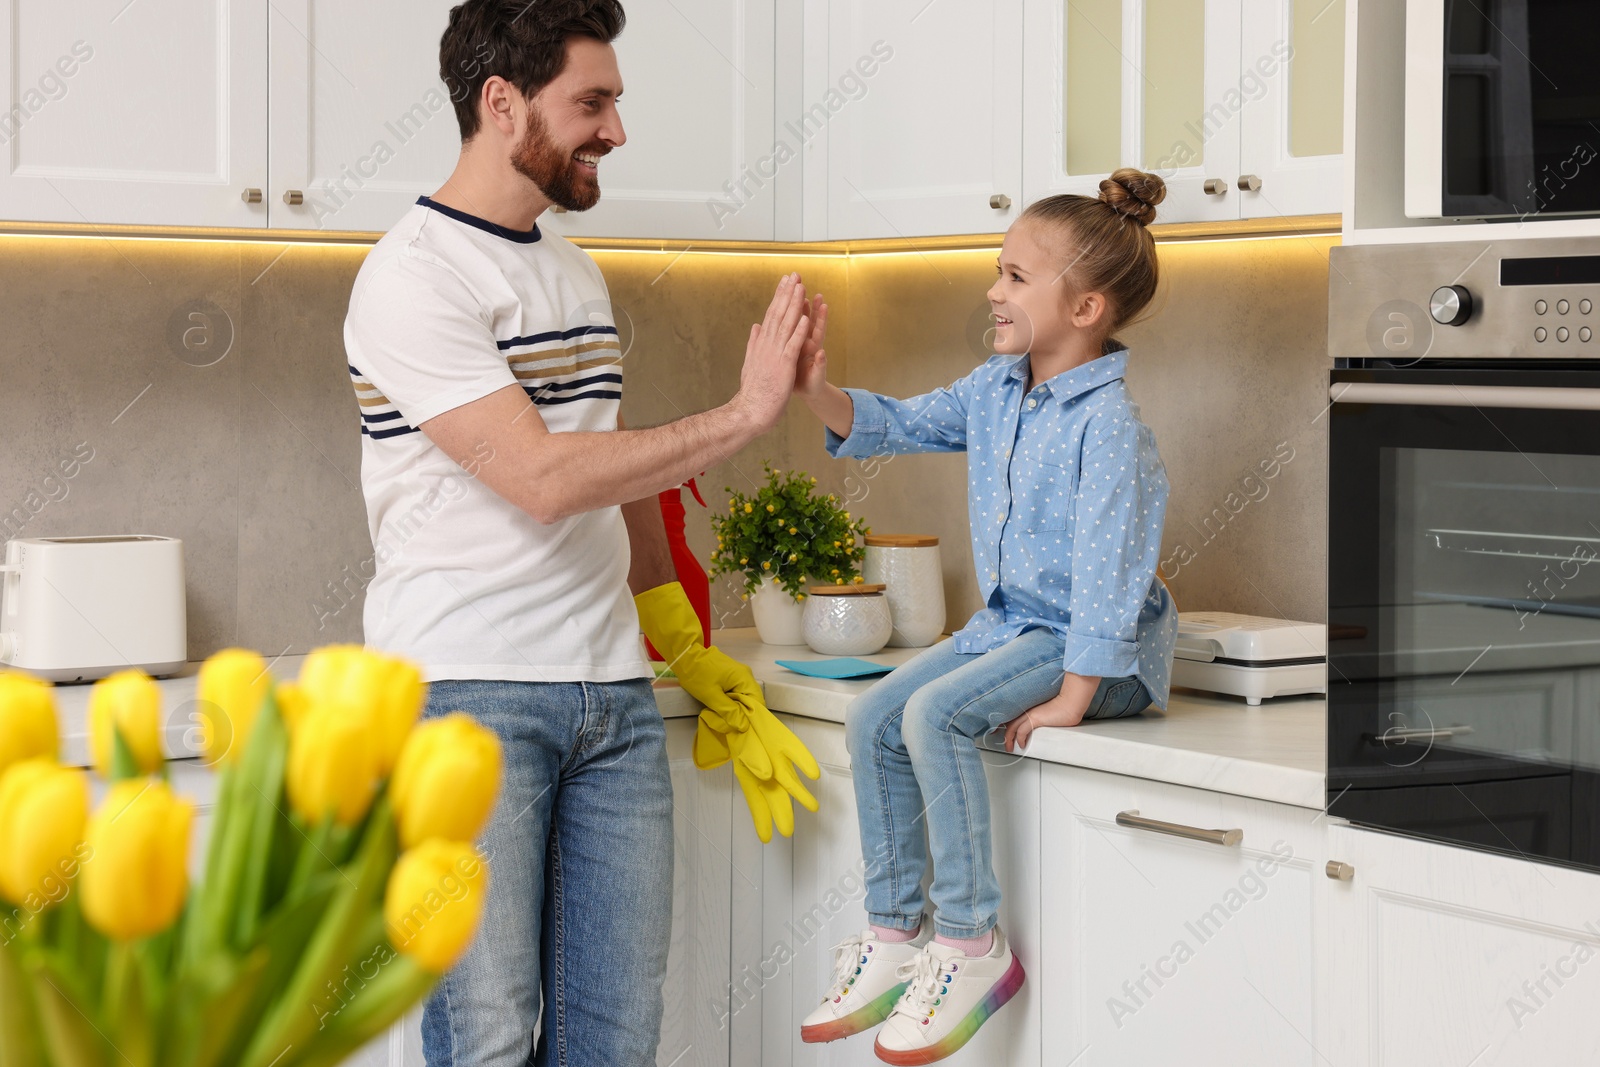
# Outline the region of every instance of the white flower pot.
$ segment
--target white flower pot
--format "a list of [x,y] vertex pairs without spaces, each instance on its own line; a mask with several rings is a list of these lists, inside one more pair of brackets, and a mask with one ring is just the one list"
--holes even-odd
[[805,645],[802,626],[803,604],[790,595],[773,579],[768,578],[751,599],[755,624],[762,642],[771,645]]

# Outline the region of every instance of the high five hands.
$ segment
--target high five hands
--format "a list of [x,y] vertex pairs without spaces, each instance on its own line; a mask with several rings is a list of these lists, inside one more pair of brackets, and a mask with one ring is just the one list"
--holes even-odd
[[807,389],[819,389],[825,378],[825,356],[823,349],[828,308],[819,295],[809,299],[799,273],[786,275],[780,280],[762,322],[752,326],[735,404],[748,413],[762,432],[771,429],[782,416],[792,395],[799,391],[804,396]]

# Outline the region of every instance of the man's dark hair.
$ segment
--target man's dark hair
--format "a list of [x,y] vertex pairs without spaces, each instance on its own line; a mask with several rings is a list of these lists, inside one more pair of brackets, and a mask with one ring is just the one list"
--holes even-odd
[[566,63],[566,41],[572,37],[587,37],[609,43],[622,33],[626,16],[619,0],[468,0],[452,9],[440,46],[440,75],[451,96],[464,143],[476,134],[480,125],[478,103],[483,85],[491,76],[500,76],[530,98],[560,75]]

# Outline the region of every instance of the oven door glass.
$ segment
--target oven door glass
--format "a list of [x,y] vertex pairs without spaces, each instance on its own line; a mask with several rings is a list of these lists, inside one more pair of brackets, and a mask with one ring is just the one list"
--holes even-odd
[[1359,822],[1560,862],[1600,866],[1597,826],[1600,772],[1600,412],[1406,405],[1334,404],[1330,472],[1330,811]]

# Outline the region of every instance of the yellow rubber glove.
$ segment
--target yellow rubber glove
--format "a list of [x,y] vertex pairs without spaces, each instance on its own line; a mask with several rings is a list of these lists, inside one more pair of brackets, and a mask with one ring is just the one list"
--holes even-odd
[[707,770],[733,757],[742,760],[757,779],[771,779],[773,771],[766,752],[751,733],[747,707],[764,705],[759,685],[747,667],[704,643],[702,626],[680,583],[672,582],[648,590],[634,597],[642,631],[670,666],[683,688],[703,705],[694,749],[696,766]]
[[[812,780],[820,779],[820,768],[803,742],[764,705],[748,709],[752,730],[770,758],[774,771],[770,780],[741,779],[740,783],[750,804],[758,835],[764,843],[771,840],[770,827],[766,827],[751,798],[752,790],[762,798],[773,823],[783,836],[792,836],[794,820],[791,798],[810,811],[817,812],[819,803],[795,773],[795,767]],[[740,770],[736,763],[736,778]]]
[[708,770],[731,760],[761,841],[770,842],[774,824],[785,837],[793,834],[792,798],[814,813],[820,805],[795,773],[794,765],[814,781],[820,777],[820,767],[801,741],[767,709],[759,687],[748,668],[715,649],[705,647],[699,621],[680,586],[676,581],[635,596],[644,633],[668,661],[685,689],[703,704],[693,749],[695,766]]

